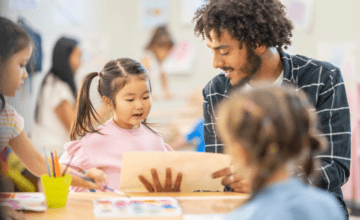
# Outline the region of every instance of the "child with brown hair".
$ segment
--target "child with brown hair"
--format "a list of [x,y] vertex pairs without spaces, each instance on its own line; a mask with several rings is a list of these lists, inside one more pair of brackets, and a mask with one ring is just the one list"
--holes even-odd
[[248,187],[252,193],[250,200],[240,208],[224,217],[224,219],[305,219],[309,220],[314,219],[345,219],[345,213],[342,213],[340,205],[332,195],[323,190],[307,186],[304,182],[314,182],[319,161],[316,156],[327,147],[326,140],[320,133],[316,125],[317,118],[312,106],[303,91],[293,91],[288,88],[265,88],[267,87],[246,92],[236,91],[229,98],[219,105],[217,117],[218,121],[218,131],[225,145],[225,152],[231,155],[233,159],[232,173],[240,173],[245,183],[243,187]]

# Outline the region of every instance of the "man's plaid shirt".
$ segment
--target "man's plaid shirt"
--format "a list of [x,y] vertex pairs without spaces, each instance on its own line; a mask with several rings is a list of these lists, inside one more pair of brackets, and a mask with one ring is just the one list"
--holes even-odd
[[[350,124],[350,113],[344,83],[341,74],[340,69],[327,62],[323,62],[308,58],[304,56],[296,55],[292,56],[281,51],[280,54],[283,64],[284,78],[282,84],[289,83],[306,92],[310,98],[320,119],[323,135],[327,137],[329,144],[328,151],[318,156],[322,160],[321,168],[322,178],[319,184],[320,187],[334,193],[344,205],[341,187],[348,180],[350,173],[350,141],[351,137]],[[223,145],[219,138],[215,128],[217,121],[217,117],[215,111],[216,106],[222,99],[227,97],[232,88],[230,80],[221,73],[209,82],[203,90],[204,129],[205,149],[206,152],[223,153]]]

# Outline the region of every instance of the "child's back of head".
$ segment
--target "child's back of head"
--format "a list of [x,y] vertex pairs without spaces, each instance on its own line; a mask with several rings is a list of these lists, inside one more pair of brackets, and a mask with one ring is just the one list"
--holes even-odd
[[316,114],[312,105],[308,100],[306,94],[301,91],[296,91],[290,87],[284,88],[266,88],[256,89],[246,93],[238,91],[233,94],[219,106],[219,111],[217,116],[219,120],[218,128],[221,136],[226,145],[226,151],[232,155],[235,163],[241,160],[240,153],[246,151],[251,164],[255,164],[257,168],[251,185],[254,192],[264,187],[270,178],[282,167],[286,167],[290,174],[300,165],[304,171],[303,179],[310,177],[315,178],[315,173],[318,163],[313,157],[325,149],[327,143],[324,137],[318,136],[320,133],[317,128],[316,119]]

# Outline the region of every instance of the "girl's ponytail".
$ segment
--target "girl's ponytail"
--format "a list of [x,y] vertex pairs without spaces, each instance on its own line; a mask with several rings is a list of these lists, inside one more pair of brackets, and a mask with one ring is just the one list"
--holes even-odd
[[98,76],[98,72],[93,72],[86,75],[82,82],[82,84],[78,94],[76,108],[76,116],[75,123],[73,123],[70,134],[70,137],[72,141],[77,139],[78,136],[81,137],[85,136],[89,132],[93,132],[100,133],[92,126],[92,117],[98,122],[97,116],[96,118],[97,113],[91,102],[90,97],[90,88],[92,80],[97,76]]

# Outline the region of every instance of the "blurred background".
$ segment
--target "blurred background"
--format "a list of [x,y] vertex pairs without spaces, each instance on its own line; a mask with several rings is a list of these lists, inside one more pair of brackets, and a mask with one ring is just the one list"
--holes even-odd
[[[161,68],[166,77],[166,89],[169,95],[164,95],[163,81],[160,85],[159,94],[155,100],[148,121],[155,123],[154,127],[162,133],[165,141],[179,150],[201,150],[201,133],[202,103],[201,89],[220,71],[212,67],[212,55],[202,38],[194,36],[194,25],[191,21],[196,9],[208,1],[205,0],[18,0],[0,0],[0,14],[26,27],[36,35],[38,59],[36,60],[35,71],[27,80],[25,86],[18,92],[16,97],[7,100],[25,119],[25,130],[30,136],[34,123],[34,115],[36,100],[43,77],[48,73],[51,63],[52,51],[56,41],[62,36],[73,37],[79,41],[82,53],[81,60],[82,64],[75,75],[78,84],[86,73],[100,71],[106,62],[112,59],[127,57],[141,61],[144,57],[146,47],[152,36],[154,29],[160,25],[165,25],[174,44],[169,53],[161,64]],[[294,22],[295,28],[293,32],[292,45],[286,52],[292,54],[300,54],[320,60],[328,61],[340,68],[344,79],[351,111],[353,144],[352,172],[350,181],[344,187],[344,194],[348,201],[355,204],[360,201],[360,151],[360,127],[360,52],[360,29],[358,25],[360,18],[360,0],[281,0],[287,6],[287,15]],[[96,83],[93,84],[93,100],[99,107],[101,103],[96,91]]]

